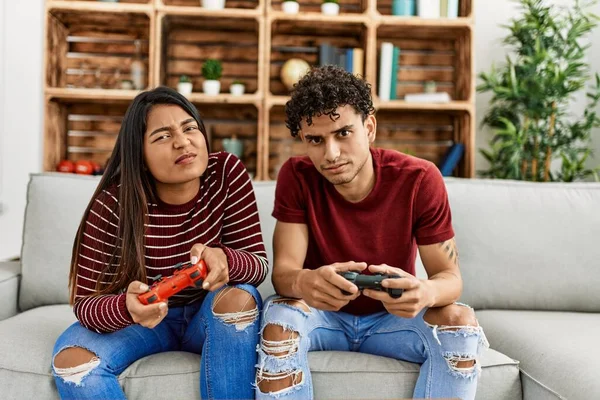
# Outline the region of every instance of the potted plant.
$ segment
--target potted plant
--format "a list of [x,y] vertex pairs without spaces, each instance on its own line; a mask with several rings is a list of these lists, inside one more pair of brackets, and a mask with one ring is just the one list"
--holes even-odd
[[323,2],[321,6],[321,10],[323,14],[328,15],[338,15],[339,13],[339,0],[323,0]]
[[286,0],[282,2],[282,10],[284,13],[293,14],[297,14],[299,11],[299,3],[295,0]]
[[191,94],[193,89],[193,84],[191,79],[186,75],[182,75],[179,80],[177,87],[178,92],[184,95],[185,96],[187,96]]
[[208,95],[218,95],[220,92],[220,79],[222,75],[222,66],[221,62],[215,59],[207,59],[202,66],[202,74],[205,79],[203,83],[203,92]]
[[231,85],[230,88],[230,92],[232,95],[239,96],[243,95],[245,91],[245,87],[244,83],[240,80],[234,80]]
[[217,10],[224,9],[225,7],[225,0],[200,0],[202,8],[208,9],[211,10]]
[[584,39],[597,25],[596,19],[586,7],[578,4],[563,9],[539,0],[520,0],[522,15],[512,20],[507,27],[511,33],[503,41],[514,50],[501,68],[492,67],[491,72],[479,74],[483,83],[478,86],[478,92],[492,92],[491,106],[482,123],[493,130],[493,137],[490,143],[490,149],[479,149],[490,165],[488,170],[480,171],[482,177],[536,181],[574,181],[592,176],[598,179],[598,168],[587,168],[586,162],[591,153],[591,133],[593,128],[600,126],[600,119],[596,112],[600,99],[600,76],[596,74],[594,83],[587,94],[588,101],[581,117],[573,118],[571,104],[575,93],[585,89],[590,78],[586,43]]

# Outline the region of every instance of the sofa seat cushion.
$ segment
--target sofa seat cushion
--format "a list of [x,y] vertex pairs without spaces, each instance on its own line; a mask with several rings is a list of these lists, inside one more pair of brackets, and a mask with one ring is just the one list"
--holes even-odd
[[486,310],[478,310],[477,316],[492,347],[505,354],[520,361],[520,366],[522,373],[524,399],[577,399],[586,394],[585,398],[600,398],[600,381],[597,376],[600,369],[600,349],[598,345],[598,333],[600,329],[600,313],[580,313],[536,311]]
[[[39,307],[0,322],[0,380],[3,384],[3,399],[43,398],[58,399],[51,371],[52,348],[57,338],[75,319],[70,307],[66,305]],[[353,398],[406,398],[411,396],[419,371],[418,365],[377,356],[343,352],[317,352],[309,354],[309,361],[313,376],[316,397],[348,399]],[[120,375],[119,380],[129,399],[159,398],[164,399],[199,398],[199,378],[200,356],[183,352],[169,352],[146,357],[134,363]],[[483,374],[480,382],[477,399],[521,399],[521,387],[517,362],[493,350],[488,350],[482,357]]]

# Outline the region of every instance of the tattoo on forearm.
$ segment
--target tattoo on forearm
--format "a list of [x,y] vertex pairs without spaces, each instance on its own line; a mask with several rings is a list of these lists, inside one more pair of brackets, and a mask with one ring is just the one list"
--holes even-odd
[[459,262],[459,255],[455,240],[453,237],[453,239],[437,244],[441,247],[448,257],[448,260],[452,262],[457,266],[458,266]]

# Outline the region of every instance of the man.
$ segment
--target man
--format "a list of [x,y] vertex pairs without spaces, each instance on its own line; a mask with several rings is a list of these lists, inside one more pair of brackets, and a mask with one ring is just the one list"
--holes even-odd
[[[463,290],[447,195],[442,177],[435,164],[390,150],[370,149],[376,135],[376,122],[368,83],[337,67],[327,66],[312,70],[299,81],[286,107],[287,125],[294,137],[299,135],[306,147],[307,156],[290,158],[279,171],[273,215],[278,221],[275,228],[273,283],[279,296],[269,299],[264,308],[262,335],[257,372],[257,399],[275,398],[285,394],[286,399],[313,398],[312,384],[305,352],[324,350],[355,351],[385,356],[421,364],[420,374],[414,392],[416,398],[474,398],[480,368],[477,359],[479,348],[488,344],[471,308],[455,303]],[[400,275],[401,279],[385,279],[382,284],[386,288],[400,288],[405,290],[400,298],[393,298],[385,291],[358,288],[339,274],[346,271]],[[429,279],[416,279],[414,264],[417,248]]]

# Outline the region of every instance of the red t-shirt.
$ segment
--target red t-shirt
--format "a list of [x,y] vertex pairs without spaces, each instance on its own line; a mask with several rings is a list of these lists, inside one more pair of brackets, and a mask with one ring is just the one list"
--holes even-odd
[[[344,199],[336,190],[318,171],[307,156],[290,158],[282,167],[278,175],[273,216],[281,222],[307,224],[309,234],[309,241],[304,268],[313,269],[337,262],[355,261],[370,264],[388,264],[414,275],[417,245],[428,245],[442,242],[455,237],[451,222],[451,213],[444,181],[437,167],[431,162],[386,149],[371,149],[376,180],[372,190],[366,198],[355,204]],[[368,314],[384,310],[382,303],[362,295],[341,310],[356,315]]]

